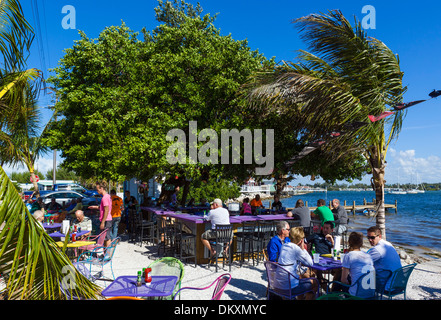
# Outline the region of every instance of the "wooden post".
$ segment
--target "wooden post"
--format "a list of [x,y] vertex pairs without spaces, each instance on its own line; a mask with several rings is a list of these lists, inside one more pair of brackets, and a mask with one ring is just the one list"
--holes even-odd
[[366,205],[367,203],[365,197],[363,200],[363,205]]
[[344,205],[346,208],[346,203],[347,203],[345,199],[344,201]]
[[395,200],[395,213],[397,213],[397,200]]
[[353,210],[353,215],[355,215],[355,209],[356,211],[355,205],[355,201],[353,201],[353,208],[352,212]]
[[308,201],[305,201],[305,206],[308,207]]

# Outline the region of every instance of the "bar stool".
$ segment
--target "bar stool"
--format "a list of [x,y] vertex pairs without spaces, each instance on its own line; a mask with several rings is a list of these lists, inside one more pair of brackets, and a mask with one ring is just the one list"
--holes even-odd
[[176,251],[175,250],[175,228],[171,219],[167,217],[168,218],[161,220],[163,221],[158,221],[158,237],[159,237],[161,241],[158,246],[158,255],[160,255],[160,250],[162,249],[163,250],[163,254],[164,256],[168,250],[169,254],[170,255],[174,255]]
[[299,227],[300,225],[300,221],[298,220],[291,220],[287,219],[286,221],[289,225],[290,229],[295,227]]
[[249,261],[251,254],[253,262],[253,267],[255,264],[255,255],[258,251],[258,246],[255,240],[257,236],[255,236],[257,224],[256,222],[242,222],[242,232],[235,232],[238,246],[240,243],[241,247],[240,250],[236,250],[236,254],[240,254],[240,265],[241,267],[244,261],[245,255],[247,255]]
[[258,231],[255,236],[256,241],[257,245],[258,256],[257,257],[257,264],[258,264],[261,257],[264,261],[264,259],[262,250],[265,249],[268,243],[272,237],[276,234],[275,225],[274,221],[258,221]]
[[194,258],[195,267],[197,267],[196,248],[196,235],[184,231],[183,228],[184,223],[176,221],[174,225],[175,225],[175,237],[176,245],[178,249],[178,253],[177,254],[180,260],[183,261]]
[[[145,220],[144,221],[142,212],[140,212],[138,216],[139,218],[136,228],[137,234],[139,235],[140,245],[141,247],[144,240],[148,242],[153,243],[154,241],[154,226],[155,228],[154,222]],[[146,233],[143,232],[146,231]]]
[[[222,253],[222,268],[224,268],[226,261],[229,266],[229,270],[231,273],[231,246],[233,238],[233,227],[230,223],[226,225],[216,225],[214,231],[215,235],[215,239],[211,240],[210,241],[211,246],[215,246],[216,250],[216,263],[215,261],[216,267],[216,273],[218,270],[218,259],[220,254]],[[226,251],[226,256],[224,255],[224,251]]]

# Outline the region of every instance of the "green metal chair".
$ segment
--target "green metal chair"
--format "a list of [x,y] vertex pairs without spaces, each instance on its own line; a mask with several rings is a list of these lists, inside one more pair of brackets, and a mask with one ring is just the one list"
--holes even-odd
[[158,276],[162,275],[171,276],[177,276],[178,280],[176,284],[172,295],[165,298],[168,300],[172,300],[175,294],[181,287],[181,282],[184,276],[184,265],[180,260],[173,257],[165,257],[158,259],[151,263],[148,267],[152,269],[150,276]]
[[389,282],[388,280],[389,286],[387,284],[386,287],[380,295],[381,300],[383,296],[387,296],[390,301],[393,297],[402,294],[404,295],[404,300],[406,300],[406,293],[407,283],[411,274],[413,270],[417,264],[415,263],[413,264],[407,265],[394,271],[391,276]]
[[[369,270],[368,272],[359,277],[355,283],[349,285],[338,281],[332,281],[328,283],[327,292],[328,295],[330,290],[329,290],[331,285],[333,284],[337,284],[343,288],[346,289],[345,291],[349,290],[349,288],[356,286],[357,290],[354,296],[360,297],[361,296],[365,296],[367,297],[362,297],[363,299],[368,300],[374,300],[377,298],[376,293],[375,286],[368,288],[363,288],[363,283],[364,279],[371,276],[371,274]],[[342,292],[337,292],[340,293]]]
[[316,300],[363,300],[365,299],[355,296],[348,294],[350,293],[342,292],[336,292],[324,295],[323,295],[317,298]]

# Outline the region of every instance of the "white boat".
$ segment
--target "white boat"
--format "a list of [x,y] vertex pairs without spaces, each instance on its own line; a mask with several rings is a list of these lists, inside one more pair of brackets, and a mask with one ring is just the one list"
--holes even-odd
[[405,191],[401,189],[395,189],[388,192],[391,194],[407,194],[407,191]]

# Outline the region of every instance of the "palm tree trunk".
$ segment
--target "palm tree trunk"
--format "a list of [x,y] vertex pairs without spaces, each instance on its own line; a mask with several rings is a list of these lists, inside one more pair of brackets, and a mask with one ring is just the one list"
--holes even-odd
[[37,181],[36,180],[36,176],[33,170],[30,170],[31,177],[34,188],[34,189],[36,192],[36,197],[39,197],[40,195]]
[[385,217],[384,194],[384,187],[385,179],[384,181],[385,168],[384,164],[379,168],[373,168],[373,177],[371,181],[373,188],[375,192],[376,202],[377,207],[376,208],[376,224],[381,230],[383,239],[386,239],[386,227],[385,223],[386,221]]

